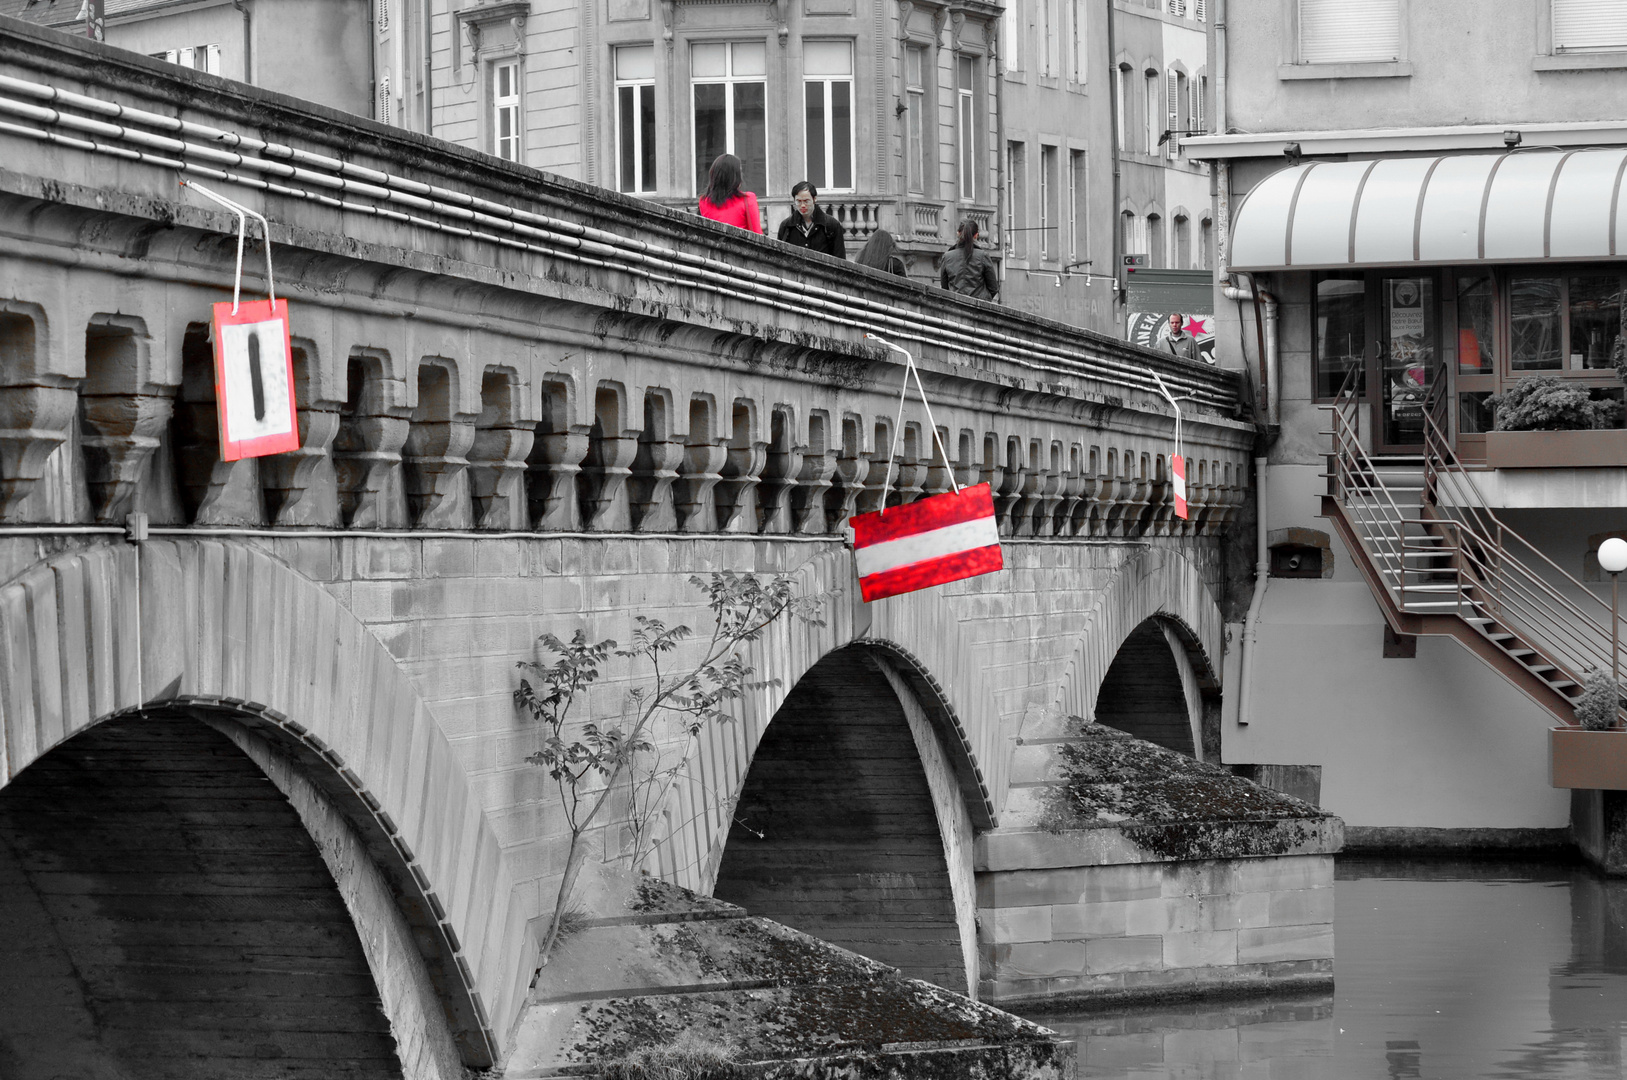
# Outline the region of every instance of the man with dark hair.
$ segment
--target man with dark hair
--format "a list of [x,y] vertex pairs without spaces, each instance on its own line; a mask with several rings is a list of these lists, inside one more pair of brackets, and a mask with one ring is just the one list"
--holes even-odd
[[807,181],[801,181],[792,187],[793,211],[781,224],[778,231],[778,239],[789,244],[828,254],[841,259],[847,258],[842,224],[817,207],[817,190]]

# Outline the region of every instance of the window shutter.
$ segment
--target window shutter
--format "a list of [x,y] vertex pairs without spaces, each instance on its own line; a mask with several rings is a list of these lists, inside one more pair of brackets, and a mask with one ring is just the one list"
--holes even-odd
[[1399,0],[1298,0],[1299,26],[1299,62],[1305,64],[1395,61],[1400,59]]
[[387,33],[390,28],[390,0],[378,0],[377,29],[378,33]]
[[1194,5],[1194,10],[1196,18],[1200,23],[1206,20],[1205,4],[1205,0],[1195,0]]
[[385,73],[379,78],[378,103],[379,114],[377,119],[386,124],[391,124],[391,87],[389,74]]
[[1168,0],[1168,11],[1172,14],[1183,17],[1186,13],[1186,0]]
[[1553,45],[1555,52],[1586,51],[1603,51],[1627,48],[1627,4],[1617,0],[1552,0]]
[[212,74],[222,74],[220,49],[220,44],[211,44],[206,47],[206,63],[205,70]]
[[1165,152],[1168,157],[1173,158],[1177,156],[1180,137],[1174,133],[1181,127],[1179,116],[1179,74],[1171,70],[1167,75],[1166,110],[1166,129],[1171,133],[1165,145]]

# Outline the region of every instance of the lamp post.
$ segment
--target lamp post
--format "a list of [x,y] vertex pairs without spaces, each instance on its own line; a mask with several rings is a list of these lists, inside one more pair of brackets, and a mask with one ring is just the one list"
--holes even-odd
[[1613,536],[1601,543],[1598,553],[1599,566],[1611,575],[1612,585],[1611,630],[1612,674],[1613,686],[1618,686],[1618,626],[1619,574],[1627,568],[1627,540]]

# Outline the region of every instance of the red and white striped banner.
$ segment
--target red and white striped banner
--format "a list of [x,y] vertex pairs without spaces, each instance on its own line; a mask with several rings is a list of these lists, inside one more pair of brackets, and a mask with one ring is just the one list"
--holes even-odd
[[866,602],[997,571],[1004,568],[990,485],[985,483],[878,512],[857,515],[849,520],[855,531],[854,549],[862,596]]
[[1173,491],[1176,516],[1182,519],[1189,519],[1189,514],[1184,456],[1175,453],[1172,458]]

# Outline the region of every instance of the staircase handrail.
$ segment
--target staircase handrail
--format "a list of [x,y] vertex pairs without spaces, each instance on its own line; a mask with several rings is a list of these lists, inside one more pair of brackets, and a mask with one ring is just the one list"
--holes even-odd
[[[1608,614],[1602,623],[1575,601],[1582,596],[1607,612],[1605,601],[1504,522],[1486,500],[1446,436],[1446,404],[1451,398],[1436,386],[1432,390],[1424,410],[1424,500],[1458,526],[1460,565],[1475,577],[1484,595],[1489,615],[1517,615],[1526,643],[1580,685],[1589,669],[1604,669],[1610,665]],[[1516,549],[1550,572],[1548,577],[1533,571],[1516,553]],[[1567,593],[1553,586],[1553,578],[1575,590]],[[1462,540],[1471,538],[1479,550],[1472,549]]]
[[[1331,416],[1333,496],[1347,512],[1358,511],[1358,524],[1368,526],[1376,523],[1392,527],[1376,533],[1369,527],[1357,527],[1356,535],[1370,563],[1380,574],[1397,607],[1404,607],[1405,576],[1404,572],[1405,532],[1403,516],[1391,493],[1378,477],[1374,463],[1360,443],[1360,366],[1348,370],[1333,404],[1322,406]],[[1383,554],[1394,559],[1396,569],[1392,576],[1374,550],[1380,537],[1383,541]],[[1345,497],[1346,490],[1362,490],[1370,496],[1366,504],[1355,504]],[[1381,502],[1374,495],[1382,495]]]

